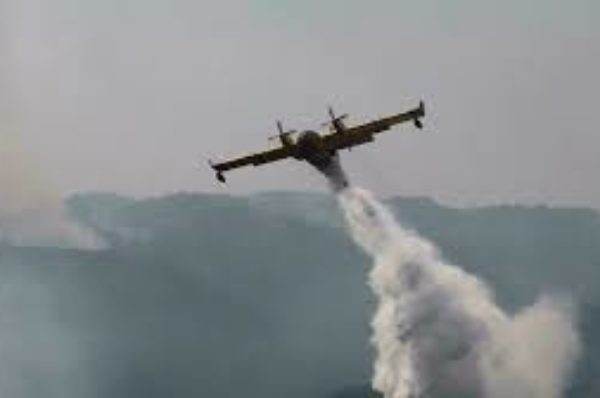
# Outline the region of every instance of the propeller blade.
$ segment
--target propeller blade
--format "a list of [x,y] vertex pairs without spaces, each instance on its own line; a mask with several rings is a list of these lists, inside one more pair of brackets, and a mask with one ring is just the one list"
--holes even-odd
[[332,107],[330,106],[328,106],[328,111],[329,115],[332,120],[335,120],[335,114]]

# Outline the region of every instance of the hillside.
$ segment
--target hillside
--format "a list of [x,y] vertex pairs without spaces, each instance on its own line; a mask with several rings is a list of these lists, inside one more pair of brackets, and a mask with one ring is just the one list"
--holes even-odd
[[[1,370],[0,395],[10,397],[268,397],[352,398],[369,394],[370,363],[369,322],[372,299],[366,284],[368,261],[349,240],[333,197],[317,194],[268,193],[245,197],[201,194],[181,194],[139,201],[110,194],[76,195],[67,202],[72,214],[109,242],[110,249],[96,251],[0,246]],[[494,288],[501,303],[509,309],[531,302],[541,291],[569,295],[577,301],[585,352],[575,375],[569,397],[591,397],[600,394],[600,386],[595,376],[600,369],[600,216],[592,210],[510,206],[470,209],[449,209],[427,199],[397,198],[387,201],[401,220],[438,244],[446,258],[483,278]]]

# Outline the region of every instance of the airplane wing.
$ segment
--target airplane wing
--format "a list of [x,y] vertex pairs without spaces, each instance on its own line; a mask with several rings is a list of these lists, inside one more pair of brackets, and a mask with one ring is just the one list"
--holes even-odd
[[423,128],[420,120],[425,114],[424,103],[420,102],[419,106],[409,111],[376,120],[360,125],[348,128],[341,132],[335,132],[322,137],[327,150],[336,150],[349,148],[363,144],[374,140],[374,135],[388,130],[394,125],[406,122],[411,121],[419,128]]
[[256,166],[281,160],[291,156],[291,150],[285,146],[278,148],[238,158],[229,161],[213,164],[211,162],[211,166],[217,173],[217,178],[222,182],[226,181],[223,175],[223,172],[234,169],[250,165]]

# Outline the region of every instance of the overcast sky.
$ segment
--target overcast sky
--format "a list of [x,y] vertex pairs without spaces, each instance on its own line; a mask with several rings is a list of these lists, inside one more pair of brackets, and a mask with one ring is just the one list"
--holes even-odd
[[586,205],[600,208],[600,132],[597,126],[600,113],[600,3],[593,0],[416,1],[280,0],[229,1],[153,0],[2,0],[0,14],[0,102],[3,118],[2,142],[17,135],[28,163],[62,194],[85,190],[100,190],[147,196],[185,190],[236,193],[283,189],[316,190],[326,187],[320,176],[306,165],[294,161],[231,173],[227,187],[220,186],[205,163],[209,157],[218,160],[268,146],[267,137],[275,132],[274,121],[280,117],[288,128],[312,128],[324,121],[327,104],[351,115],[350,123],[405,110],[424,98],[428,112],[422,133],[407,124],[378,137],[376,143],[341,154],[351,179],[384,195],[429,195],[443,202],[462,205],[500,203]]

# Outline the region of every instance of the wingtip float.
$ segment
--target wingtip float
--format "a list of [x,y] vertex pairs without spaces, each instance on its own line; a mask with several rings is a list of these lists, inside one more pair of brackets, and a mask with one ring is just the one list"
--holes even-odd
[[[330,120],[324,125],[329,127],[330,132],[326,134],[320,134],[315,131],[309,130],[298,133],[294,130],[284,130],[282,123],[277,121],[278,134],[269,138],[270,140],[278,139],[281,145],[277,148],[249,155],[218,163],[208,162],[216,174],[216,179],[222,183],[226,183],[225,172],[250,165],[257,166],[289,158],[307,162],[332,180],[332,175],[338,181],[337,185],[344,188],[348,184],[339,164],[338,150],[347,149],[374,141],[376,134],[389,130],[394,125],[412,121],[416,128],[423,129],[422,119],[425,115],[425,107],[424,102],[420,101],[418,106],[407,111],[354,126],[347,126],[344,121],[349,115],[345,114],[337,116],[330,106],[328,110]],[[292,137],[297,134],[297,138]]]

